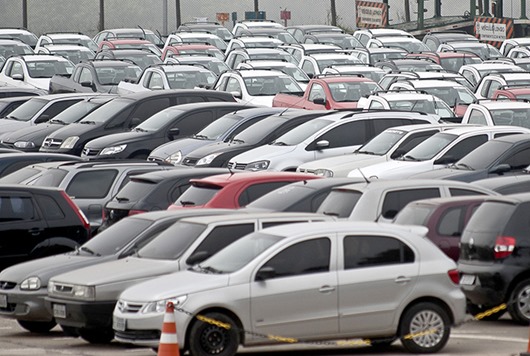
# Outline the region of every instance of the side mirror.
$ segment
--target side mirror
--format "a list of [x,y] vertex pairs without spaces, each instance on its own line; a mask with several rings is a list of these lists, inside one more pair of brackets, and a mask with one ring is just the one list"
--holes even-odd
[[264,267],[259,270],[256,275],[256,281],[262,281],[273,278],[277,275],[276,274],[275,270],[273,267],[267,266],[268,267]]
[[386,210],[382,215],[383,218],[386,219],[391,220],[397,215],[398,211],[396,210]]
[[168,131],[168,135],[169,139],[173,140],[174,138],[180,134],[180,129],[178,128],[172,128]]
[[35,121],[36,124],[41,123],[42,123],[46,122],[50,120],[50,115],[42,115],[38,117]]
[[313,101],[314,104],[321,105],[325,105],[326,103],[326,102],[325,98],[315,98]]
[[84,82],[80,82],[80,84],[83,88],[84,87],[92,88],[93,84],[92,82],[88,81],[82,81]]
[[11,78],[14,80],[18,80],[23,81],[24,79],[24,75],[22,74],[13,74]]
[[238,91],[232,91],[234,92],[230,92],[234,97],[238,99],[242,99],[242,93]]
[[129,126],[131,127],[129,128],[133,128],[137,126],[141,123],[142,123],[142,120],[139,118],[132,118]]
[[190,265],[194,265],[203,261],[209,257],[210,257],[210,254],[206,251],[198,251],[190,256],[186,261],[186,264]]
[[457,160],[452,156],[444,156],[435,161],[434,162],[435,165],[445,165],[456,162]]
[[326,148],[328,148],[330,145],[329,141],[325,140],[321,140],[321,141],[316,142],[316,148],[320,150]]
[[511,171],[511,166],[508,164],[500,164],[498,165],[493,167],[488,173],[501,175],[504,173]]

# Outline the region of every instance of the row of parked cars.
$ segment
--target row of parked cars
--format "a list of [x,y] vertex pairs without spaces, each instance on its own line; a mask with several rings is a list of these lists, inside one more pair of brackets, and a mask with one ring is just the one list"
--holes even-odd
[[[0,316],[14,318],[25,330],[44,333],[59,324],[65,333],[96,344],[115,340],[157,348],[166,304],[169,300],[185,313],[176,312],[179,346],[195,355],[234,354],[240,344],[248,346],[268,342],[259,335],[277,335],[308,340],[366,338],[381,348],[399,339],[407,351],[425,353],[442,350],[450,335],[451,326],[464,321],[466,312],[475,314],[507,301],[511,318],[522,324],[530,320],[525,303],[530,285],[527,275],[526,238],[527,173],[530,132],[521,116],[527,109],[522,102],[504,101],[476,103],[468,88],[460,92],[471,96],[461,124],[452,122],[463,101],[433,94],[390,93],[355,97],[364,85],[400,84],[408,92],[431,73],[440,74],[440,83],[463,77],[424,65],[425,72],[389,73],[379,84],[360,77],[313,77],[292,103],[275,108],[243,100],[243,87],[229,86],[239,77],[266,97],[282,99],[282,88],[267,86],[278,74],[262,75],[270,80],[256,81],[252,69],[223,72],[214,86],[221,90],[152,88],[135,94],[77,93],[35,96],[1,120],[0,189],[0,226],[7,236],[24,236],[25,243],[0,250],[3,254],[0,276]],[[296,50],[330,50],[321,42],[313,45],[285,45],[304,62],[335,58],[337,50],[311,55]],[[383,34],[376,31],[358,31],[371,36],[364,44],[393,43],[417,45],[417,40],[397,32]],[[394,60],[379,65],[380,70],[424,64]],[[387,49],[361,46],[353,51],[382,55]],[[197,314],[232,326],[228,329],[196,319]],[[454,56],[463,63],[475,55]],[[355,106],[334,107],[334,100]],[[52,111],[50,102],[64,104]],[[238,25],[236,31],[253,32]],[[18,89],[4,90],[7,97]]]

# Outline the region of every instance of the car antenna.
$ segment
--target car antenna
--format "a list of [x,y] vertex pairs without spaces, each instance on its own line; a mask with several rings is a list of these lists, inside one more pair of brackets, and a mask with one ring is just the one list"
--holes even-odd
[[365,181],[366,183],[370,183],[369,179],[367,179],[367,178],[364,174],[360,168],[358,168],[358,170],[362,177]]
[[296,105],[300,102],[304,100],[304,93],[302,93],[302,97],[297,101],[293,103],[287,107],[283,111],[278,114],[278,116],[282,116],[284,113],[290,109],[292,109],[294,105]]
[[231,169],[229,165],[228,164],[227,169],[228,169],[231,176],[235,173],[231,170]]

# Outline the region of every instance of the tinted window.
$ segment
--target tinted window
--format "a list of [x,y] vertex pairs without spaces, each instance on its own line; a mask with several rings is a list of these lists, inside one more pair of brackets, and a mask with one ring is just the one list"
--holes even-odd
[[510,165],[511,169],[522,169],[530,165],[530,148],[526,148],[528,149],[519,150],[521,151],[514,153],[500,163],[505,163]]
[[202,186],[192,185],[180,196],[179,201],[174,203],[175,205],[182,206],[186,206],[201,205],[205,204],[210,201],[217,192],[220,191],[221,187],[215,186]]
[[145,197],[157,187],[157,182],[146,180],[137,179],[130,181],[121,188],[113,200],[118,201],[124,201],[127,203],[135,202]]
[[471,111],[468,121],[471,124],[476,124],[487,125],[487,121],[484,114],[480,111],[475,109]]
[[39,177],[31,180],[29,184],[31,185],[51,187],[58,187],[68,172],[64,170],[58,169],[53,169],[53,168],[44,171]]
[[[306,196],[312,192],[312,189],[307,188],[304,186],[289,184],[289,185],[282,187],[270,192],[256,200],[246,206],[250,208],[255,208],[270,209],[276,211],[284,211],[291,204],[297,200],[301,198]],[[298,211],[296,210],[288,210],[291,211]]]
[[158,112],[170,106],[170,98],[158,98],[154,99],[148,100],[139,104],[135,110],[132,115],[133,118],[138,118],[144,120],[149,117]]
[[286,118],[277,116],[271,116],[251,126],[234,137],[234,139],[239,141],[243,141],[243,143],[254,144],[258,143],[261,139],[278,128],[280,126],[286,122]]
[[384,218],[389,219],[394,218],[397,213],[406,205],[410,202],[422,199],[432,198],[436,197],[440,197],[440,192],[438,188],[423,188],[419,189],[407,189],[396,191],[388,192],[385,196],[381,213]]
[[395,238],[379,236],[346,236],[344,239],[344,268],[349,269],[388,265],[414,262],[414,253],[410,248]]
[[333,121],[328,119],[321,118],[317,118],[304,123],[294,128],[281,136],[273,142],[273,144],[280,145],[296,145],[302,142],[323,128],[333,123]]
[[244,206],[251,202],[272,191],[285,185],[292,183],[286,181],[284,182],[271,182],[255,184],[248,187],[243,191],[239,197],[238,202],[240,206]]
[[129,99],[119,98],[120,99],[115,99],[103,105],[86,116],[79,122],[84,123],[98,122],[102,123],[107,122],[111,120],[116,120],[120,123],[112,125],[115,126],[121,124],[125,121],[129,114],[131,109],[131,105],[135,102]]
[[45,109],[43,113],[35,120],[35,123],[38,123],[45,122],[54,117],[61,112],[72,105],[80,101],[80,99],[75,99],[77,100],[66,100],[51,104],[47,109]]
[[[516,207],[512,204],[500,202],[486,202],[483,203],[472,216],[465,227],[465,231],[480,232],[487,232],[484,234],[468,234],[464,233],[462,237],[462,243],[468,243],[470,237],[473,237],[475,245],[488,246],[493,246],[495,239],[502,231],[511,217]],[[476,238],[480,235],[480,239]]]
[[360,148],[358,152],[379,155],[383,155],[387,153],[398,141],[402,139],[406,132],[399,130],[388,129],[381,133],[376,136]]
[[19,121],[28,121],[48,103],[48,101],[44,100],[35,99],[31,99],[26,102],[13,111],[12,110],[11,114],[7,117]]
[[449,193],[450,191],[451,196],[461,196],[480,195],[488,195],[482,192],[476,191],[475,191],[467,189],[455,188],[449,188]]
[[450,236],[460,236],[464,225],[464,220],[465,216],[466,208],[462,206],[448,209],[443,213],[437,225],[436,230],[439,235]]
[[325,214],[336,216],[340,218],[346,218],[350,216],[358,201],[361,197],[362,193],[357,191],[337,190],[333,190],[324,200],[316,212]]
[[487,135],[476,135],[478,136],[471,137],[463,140],[456,144],[444,154],[444,157],[452,157],[455,161],[460,159],[484,143],[488,141]]
[[424,206],[413,204],[408,204],[398,213],[393,222],[397,224],[406,225],[417,225],[426,226],[429,217],[433,211],[433,207]]
[[59,220],[65,218],[65,215],[59,205],[52,197],[44,195],[36,195],[36,197],[40,210],[44,217],[48,220]]
[[251,223],[243,224],[230,225],[214,227],[212,231],[208,234],[191,255],[198,252],[205,252],[208,257],[213,255],[220,250],[245,235],[255,231],[255,225]]
[[505,142],[492,140],[485,143],[479,148],[471,152],[457,162],[457,165],[461,163],[462,164],[473,169],[484,169],[489,167],[506,151],[512,147],[512,144]]
[[426,131],[428,132],[423,132],[412,134],[402,142],[396,150],[392,153],[391,158],[395,159],[401,156],[431,136],[439,131]]
[[181,120],[173,125],[172,124],[172,128],[179,128],[179,136],[185,136],[193,134],[197,132],[215,120],[213,111],[208,110],[187,115]]
[[[275,272],[274,278],[280,278],[284,277],[329,271],[331,241],[327,238],[319,238],[298,243],[288,247],[269,260],[263,267],[272,267]],[[302,256],[305,258],[300,258]]]
[[207,227],[206,225],[200,224],[196,224],[180,221],[172,225],[138,251],[139,257],[143,258],[156,259],[171,260],[179,258],[184,251],[200,236]]
[[96,171],[80,172],[75,175],[65,190],[68,195],[74,198],[86,198],[84,199],[93,198],[102,198],[106,197],[118,173],[118,170],[98,170]]
[[0,222],[20,221],[25,220],[33,220],[36,216],[34,207],[32,199],[29,197],[7,196],[0,196]]
[[329,144],[328,148],[333,148],[356,145],[360,145],[367,141],[368,135],[366,124],[367,120],[360,120],[347,123],[336,127],[323,134],[314,141],[307,149],[316,149],[315,144],[322,140],[327,140]]

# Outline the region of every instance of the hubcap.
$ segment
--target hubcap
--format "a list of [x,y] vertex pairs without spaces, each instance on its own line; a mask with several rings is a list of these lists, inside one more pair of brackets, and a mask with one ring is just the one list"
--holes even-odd
[[445,333],[445,327],[444,322],[440,315],[432,310],[425,310],[416,314],[411,321],[410,328],[410,336],[414,341],[418,345],[425,348],[435,347],[442,339]]
[[201,335],[201,345],[204,351],[210,354],[219,354],[225,349],[227,341],[227,336],[226,332],[218,327],[211,325],[206,328]]
[[519,293],[517,297],[517,302],[518,308],[523,315],[526,319],[530,319],[530,286],[526,286],[526,287],[522,289]]

